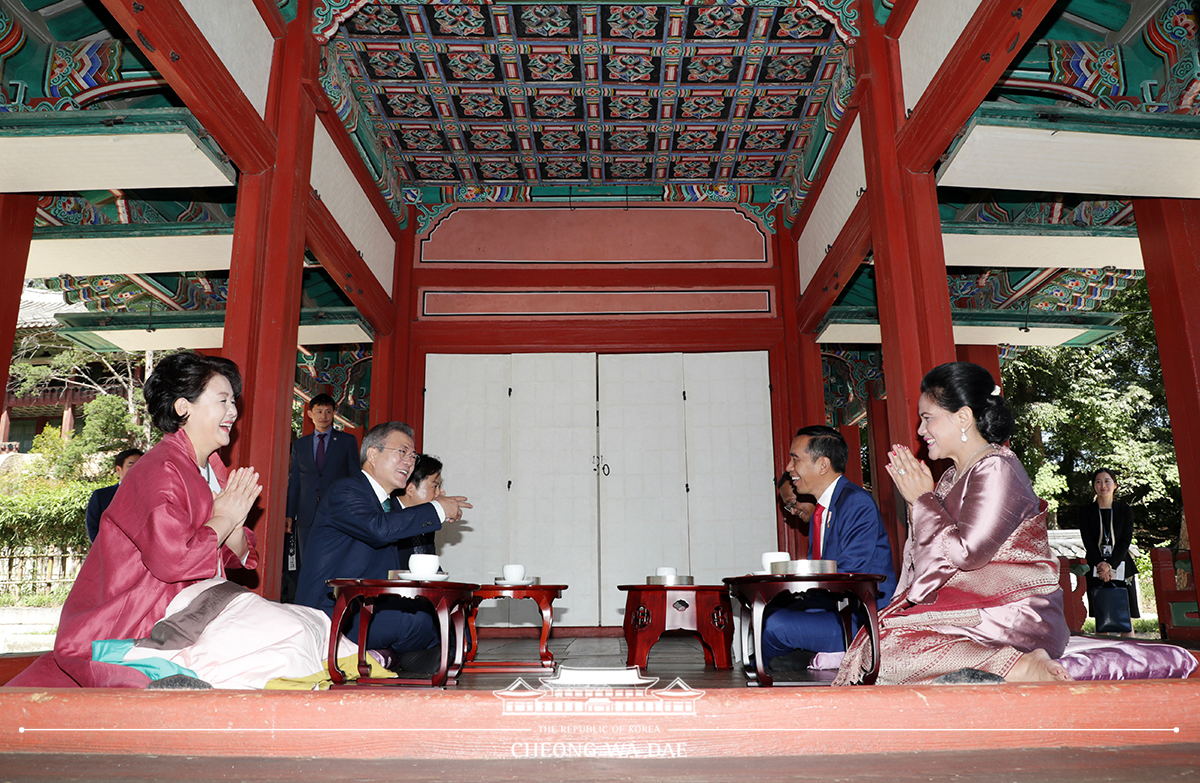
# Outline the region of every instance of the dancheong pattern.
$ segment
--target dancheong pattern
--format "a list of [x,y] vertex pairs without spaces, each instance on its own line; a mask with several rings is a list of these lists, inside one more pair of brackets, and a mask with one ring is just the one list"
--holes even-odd
[[668,5],[499,5],[450,2],[401,4],[384,0],[319,0],[316,33],[329,39],[326,68],[335,68],[347,82],[338,95],[339,102],[356,101],[358,122],[374,128],[389,175],[404,189],[434,186],[502,187],[541,185],[770,186],[794,188],[810,157],[813,132],[824,138],[842,106],[827,106],[853,78],[844,76],[846,44],[857,35],[858,0],[795,0],[791,2],[697,2]]

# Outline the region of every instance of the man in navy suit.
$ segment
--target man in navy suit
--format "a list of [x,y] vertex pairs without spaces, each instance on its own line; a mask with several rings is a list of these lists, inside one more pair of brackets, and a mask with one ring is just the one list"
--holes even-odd
[[[811,521],[808,558],[836,560],[838,572],[880,574],[886,578],[879,585],[878,608],[889,604],[896,585],[891,546],[878,508],[870,493],[843,477],[850,451],[843,437],[835,428],[819,425],[800,428],[791,444],[788,470],[797,493],[811,495],[818,500]],[[845,650],[841,624],[836,612],[837,600],[828,594],[809,594],[792,603],[774,610],[763,621],[763,654],[775,671],[805,670],[814,653]]]
[[85,515],[86,531],[90,542],[94,542],[99,530],[100,518],[115,496],[121,480],[129,468],[133,466],[144,453],[141,449],[131,448],[119,452],[114,458],[114,465],[118,483],[95,491],[90,496]]
[[360,473],[359,444],[353,435],[332,429],[336,403],[329,394],[318,394],[309,401],[306,414],[314,424],[314,432],[295,441],[292,445],[285,517],[285,531],[293,534],[296,540],[297,572],[303,564],[303,553],[320,503],[337,480]]
[[[400,553],[394,544],[399,540],[440,529],[445,522],[461,520],[462,510],[471,507],[464,496],[443,496],[431,502],[403,508],[390,497],[394,491],[403,489],[417,461],[412,428],[401,422],[385,422],[373,427],[365,434],[361,451],[362,465],[357,474],[336,483],[321,503],[312,526],[299,577],[296,603],[317,608],[332,616],[335,600],[325,581],[336,578],[388,579],[390,570],[401,568]],[[368,648],[384,653],[385,665],[411,672],[434,673],[439,661],[439,636],[427,603],[413,599],[393,598],[378,603],[368,631]],[[347,635],[357,641],[359,617],[356,612]]]

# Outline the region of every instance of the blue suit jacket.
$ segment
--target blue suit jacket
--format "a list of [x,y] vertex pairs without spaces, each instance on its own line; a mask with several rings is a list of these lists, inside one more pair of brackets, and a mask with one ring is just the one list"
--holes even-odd
[[315,607],[331,615],[335,601],[325,580],[341,578],[387,579],[389,570],[401,568],[400,555],[395,543],[401,539],[427,532],[434,532],[442,527],[436,507],[429,503],[385,513],[366,475],[360,469],[356,475],[337,482],[319,507],[302,560],[295,603]]
[[[830,513],[823,550],[823,558],[837,561],[837,570],[842,573],[866,573],[883,575],[886,579],[879,584],[878,607],[886,606],[890,601],[897,583],[890,544],[878,507],[869,492],[841,477],[826,513]],[[810,537],[808,556],[812,558],[812,545]]]
[[285,516],[292,518],[302,556],[319,504],[337,481],[361,472],[358,442],[354,435],[332,429],[326,444],[326,455],[322,468],[318,471],[314,456],[314,433],[295,440],[292,444]]
[[85,520],[86,530],[90,542],[94,542],[98,534],[101,516],[112,501],[120,483],[105,487],[94,491],[90,497],[86,509]]

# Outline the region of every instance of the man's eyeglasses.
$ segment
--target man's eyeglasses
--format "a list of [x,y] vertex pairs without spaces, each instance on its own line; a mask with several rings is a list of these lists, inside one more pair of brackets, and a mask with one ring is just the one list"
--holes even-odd
[[420,454],[406,448],[398,448],[379,446],[377,448],[382,451],[396,451],[400,460],[412,459],[414,466],[420,461]]

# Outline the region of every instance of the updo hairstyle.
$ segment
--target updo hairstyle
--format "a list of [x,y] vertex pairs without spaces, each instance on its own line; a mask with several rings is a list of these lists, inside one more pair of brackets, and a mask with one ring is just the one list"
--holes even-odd
[[989,444],[1001,445],[1010,438],[1014,425],[1013,416],[994,379],[985,368],[971,362],[953,362],[940,365],[929,371],[924,377],[921,384],[922,393],[928,395],[937,406],[954,413],[964,407],[969,407],[973,413],[978,431]]
[[241,397],[242,381],[237,365],[229,359],[184,351],[170,355],[159,361],[154,371],[146,381],[142,392],[154,425],[164,433],[174,433],[186,423],[188,416],[177,413],[174,406],[177,399],[182,398],[194,403],[205,390],[210,380],[218,374],[226,377],[231,385],[235,399]]

